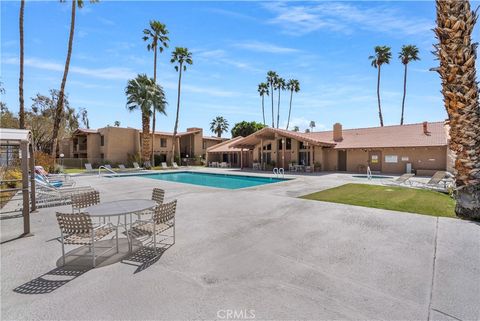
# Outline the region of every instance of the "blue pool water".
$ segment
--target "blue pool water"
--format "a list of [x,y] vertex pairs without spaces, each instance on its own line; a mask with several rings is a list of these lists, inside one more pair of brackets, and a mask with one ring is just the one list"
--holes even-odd
[[247,176],[239,175],[217,174],[194,172],[174,172],[172,173],[159,173],[151,174],[129,175],[127,176],[136,176],[159,180],[170,181],[189,184],[213,187],[227,189],[237,189],[262,185],[280,182],[289,180],[287,179]]

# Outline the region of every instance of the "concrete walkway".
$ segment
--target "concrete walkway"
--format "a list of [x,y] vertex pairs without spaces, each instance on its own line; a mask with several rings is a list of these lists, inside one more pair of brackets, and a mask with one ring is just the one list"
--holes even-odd
[[[3,320],[102,319],[107,320],[122,319],[199,320],[226,319],[228,310],[235,312],[238,319],[271,320],[377,319],[388,320],[480,320],[480,225],[472,222],[298,199],[293,197],[353,181],[349,175],[328,174],[313,177],[301,176],[292,181],[239,190],[226,190],[161,181],[139,177],[118,178],[78,177],[77,185],[91,185],[101,191],[102,202],[130,198],[149,198],[153,187],[160,187],[166,190],[167,199],[178,199],[177,224],[177,243],[158,258],[141,250],[133,257],[128,257],[124,242],[121,254],[130,260],[116,263],[116,258],[101,259],[99,268],[89,269],[83,265],[57,268],[61,254],[61,246],[55,239],[59,234],[54,211],[71,211],[68,206],[42,210],[31,216],[34,236],[1,244],[1,316]],[[2,238],[20,233],[21,221],[17,219],[1,221]]]

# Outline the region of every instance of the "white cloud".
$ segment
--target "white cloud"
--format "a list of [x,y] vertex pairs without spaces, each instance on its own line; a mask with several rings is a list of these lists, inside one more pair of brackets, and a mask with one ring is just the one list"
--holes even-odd
[[294,48],[284,47],[269,43],[257,41],[244,41],[246,42],[241,42],[234,45],[234,47],[240,48],[257,52],[274,53],[284,54],[293,53],[299,52],[300,50]]
[[301,5],[297,4],[289,5],[283,2],[269,2],[264,5],[265,8],[275,14],[275,17],[268,22],[283,27],[284,32],[295,35],[300,35],[323,29],[331,31],[346,33],[352,33],[357,29],[369,30],[373,31],[406,35],[412,35],[419,34],[430,31],[433,26],[433,22],[428,20],[408,17],[391,8],[383,6],[367,7],[346,3],[324,2],[311,5]]
[[[202,94],[215,97],[228,97],[239,96],[239,94],[235,92],[225,90],[217,88],[205,86],[199,86],[187,84],[182,84],[182,93],[186,92],[189,93],[195,93]],[[165,81],[163,87],[167,89],[173,90],[177,90],[178,83],[173,81]]]
[[[128,68],[119,67],[97,68],[88,68],[71,65],[69,71],[74,74],[89,76],[93,78],[107,79],[118,80],[126,80],[133,77],[136,75],[133,71]],[[64,68],[64,64],[45,60],[37,58],[29,58],[24,61],[25,66],[28,66],[34,68],[46,70],[59,72],[63,72]],[[6,64],[12,64],[17,65],[19,62],[17,58],[8,58],[1,61]]]

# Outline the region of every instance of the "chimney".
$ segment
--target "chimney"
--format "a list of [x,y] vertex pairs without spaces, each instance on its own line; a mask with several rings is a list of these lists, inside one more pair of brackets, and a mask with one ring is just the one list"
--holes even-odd
[[333,126],[333,139],[335,142],[339,142],[343,140],[342,129],[342,125],[339,123],[335,123]]
[[191,128],[187,128],[187,132],[193,132],[202,130],[202,128],[193,127]]
[[428,130],[428,122],[426,121],[424,122],[423,123],[423,133],[428,136],[430,135],[430,132]]

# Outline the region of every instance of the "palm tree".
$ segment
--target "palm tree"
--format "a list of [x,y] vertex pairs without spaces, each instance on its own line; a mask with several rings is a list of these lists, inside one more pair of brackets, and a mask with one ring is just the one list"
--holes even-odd
[[286,80],[280,77],[279,77],[276,82],[275,85],[275,89],[279,90],[278,91],[278,99],[277,104],[278,102],[277,111],[277,128],[279,127],[280,113],[280,103],[281,91],[285,90],[286,86],[285,81]]
[[375,50],[375,55],[368,57],[372,61],[371,64],[374,68],[378,69],[377,84],[377,91],[378,107],[380,123],[382,127],[384,126],[383,117],[381,108],[380,93],[380,84],[381,66],[384,64],[389,64],[391,57],[391,48],[387,46],[377,46],[373,49]]
[[120,127],[120,120],[119,122],[118,120],[114,122],[114,126],[116,127]]
[[407,72],[407,67],[410,62],[420,60],[419,55],[419,49],[414,45],[403,45],[401,51],[399,54],[399,58],[404,66],[404,81],[403,94],[402,105],[401,118],[400,125],[403,125],[404,121],[404,109],[406,94]]
[[19,85],[19,128],[24,130],[25,126],[25,120],[24,97],[23,93],[24,61],[24,14],[25,0],[21,0],[21,3],[19,17],[20,44],[20,62]]
[[170,62],[175,65],[175,69],[179,74],[178,82],[177,103],[176,117],[173,135],[173,139],[171,160],[172,164],[175,160],[175,154],[176,138],[178,127],[179,113],[180,109],[180,105],[181,85],[182,71],[186,71],[186,64],[192,65],[193,63],[192,56],[191,52],[189,52],[188,48],[180,47],[176,47],[172,55]]
[[315,121],[310,121],[309,128],[310,126],[310,131],[308,132],[313,132],[313,130],[316,126]]
[[[59,97],[56,108],[55,112],[53,129],[52,132],[51,153],[54,158],[56,157],[56,151],[58,136],[59,129],[63,114],[63,106],[64,99],[66,82],[68,74],[72,50],[74,34],[75,27],[76,7],[82,8],[84,1],[82,0],[72,0],[71,18],[69,38],[68,45],[67,55],[61,84],[59,93]],[[90,0],[90,3],[94,3],[98,2],[98,0]],[[67,0],[60,0],[60,2],[64,2]]]
[[85,127],[85,128],[89,129],[91,127],[89,126],[88,111],[84,108],[80,110],[80,115],[82,122]]
[[278,74],[276,72],[272,71],[268,71],[267,74],[267,83],[270,87],[270,93],[272,106],[271,110],[272,112],[272,128],[276,127],[275,126],[274,119],[274,104],[273,99],[274,87],[276,83],[278,78]]
[[210,124],[211,125],[210,130],[214,133],[220,138],[223,133],[228,131],[229,126],[228,121],[221,116],[216,116],[218,117],[214,118]]
[[294,92],[296,93],[300,91],[300,84],[298,80],[294,79],[290,79],[287,83],[286,86],[287,90],[289,90],[291,95],[290,96],[290,102],[289,111],[286,129],[288,130],[290,120],[292,103],[293,93]]
[[152,78],[148,78],[146,74],[140,74],[134,79],[129,80],[125,92],[127,96],[127,108],[129,111],[140,110],[142,114],[142,157],[143,161],[148,161],[150,158],[150,117],[152,113],[152,110],[156,109],[157,111],[165,113],[165,106],[166,104],[165,95],[162,88],[154,82]]
[[469,1],[449,0],[436,0],[437,15],[435,32],[440,44],[435,45],[437,56],[441,65],[435,69],[440,75],[445,106],[449,119],[449,147],[456,156],[455,165],[455,181],[456,185],[455,196],[457,201],[455,211],[457,216],[473,219],[480,219],[480,118],[479,90],[476,75],[475,63],[476,59],[476,44],[472,42],[472,33],[478,15],[470,9]]
[[258,92],[262,99],[262,110],[263,120],[263,124],[266,125],[265,119],[264,102],[264,96],[267,95],[268,97],[269,93],[268,84],[263,82],[258,85]]
[[299,126],[294,126],[293,131],[295,132],[299,132],[300,129]]
[[[168,48],[168,43],[169,39],[167,35],[170,32],[166,29],[166,25],[153,19],[150,23],[150,29],[144,29],[144,34],[143,41],[150,41],[147,45],[147,50],[152,50],[154,53],[154,75],[153,79],[156,84],[157,57],[157,48],[160,53],[163,53],[164,48]],[[157,111],[153,110],[152,125],[152,130],[151,151],[152,157],[151,161],[153,166],[155,166],[154,154],[153,150],[154,142],[154,137],[156,121],[156,112]]]

